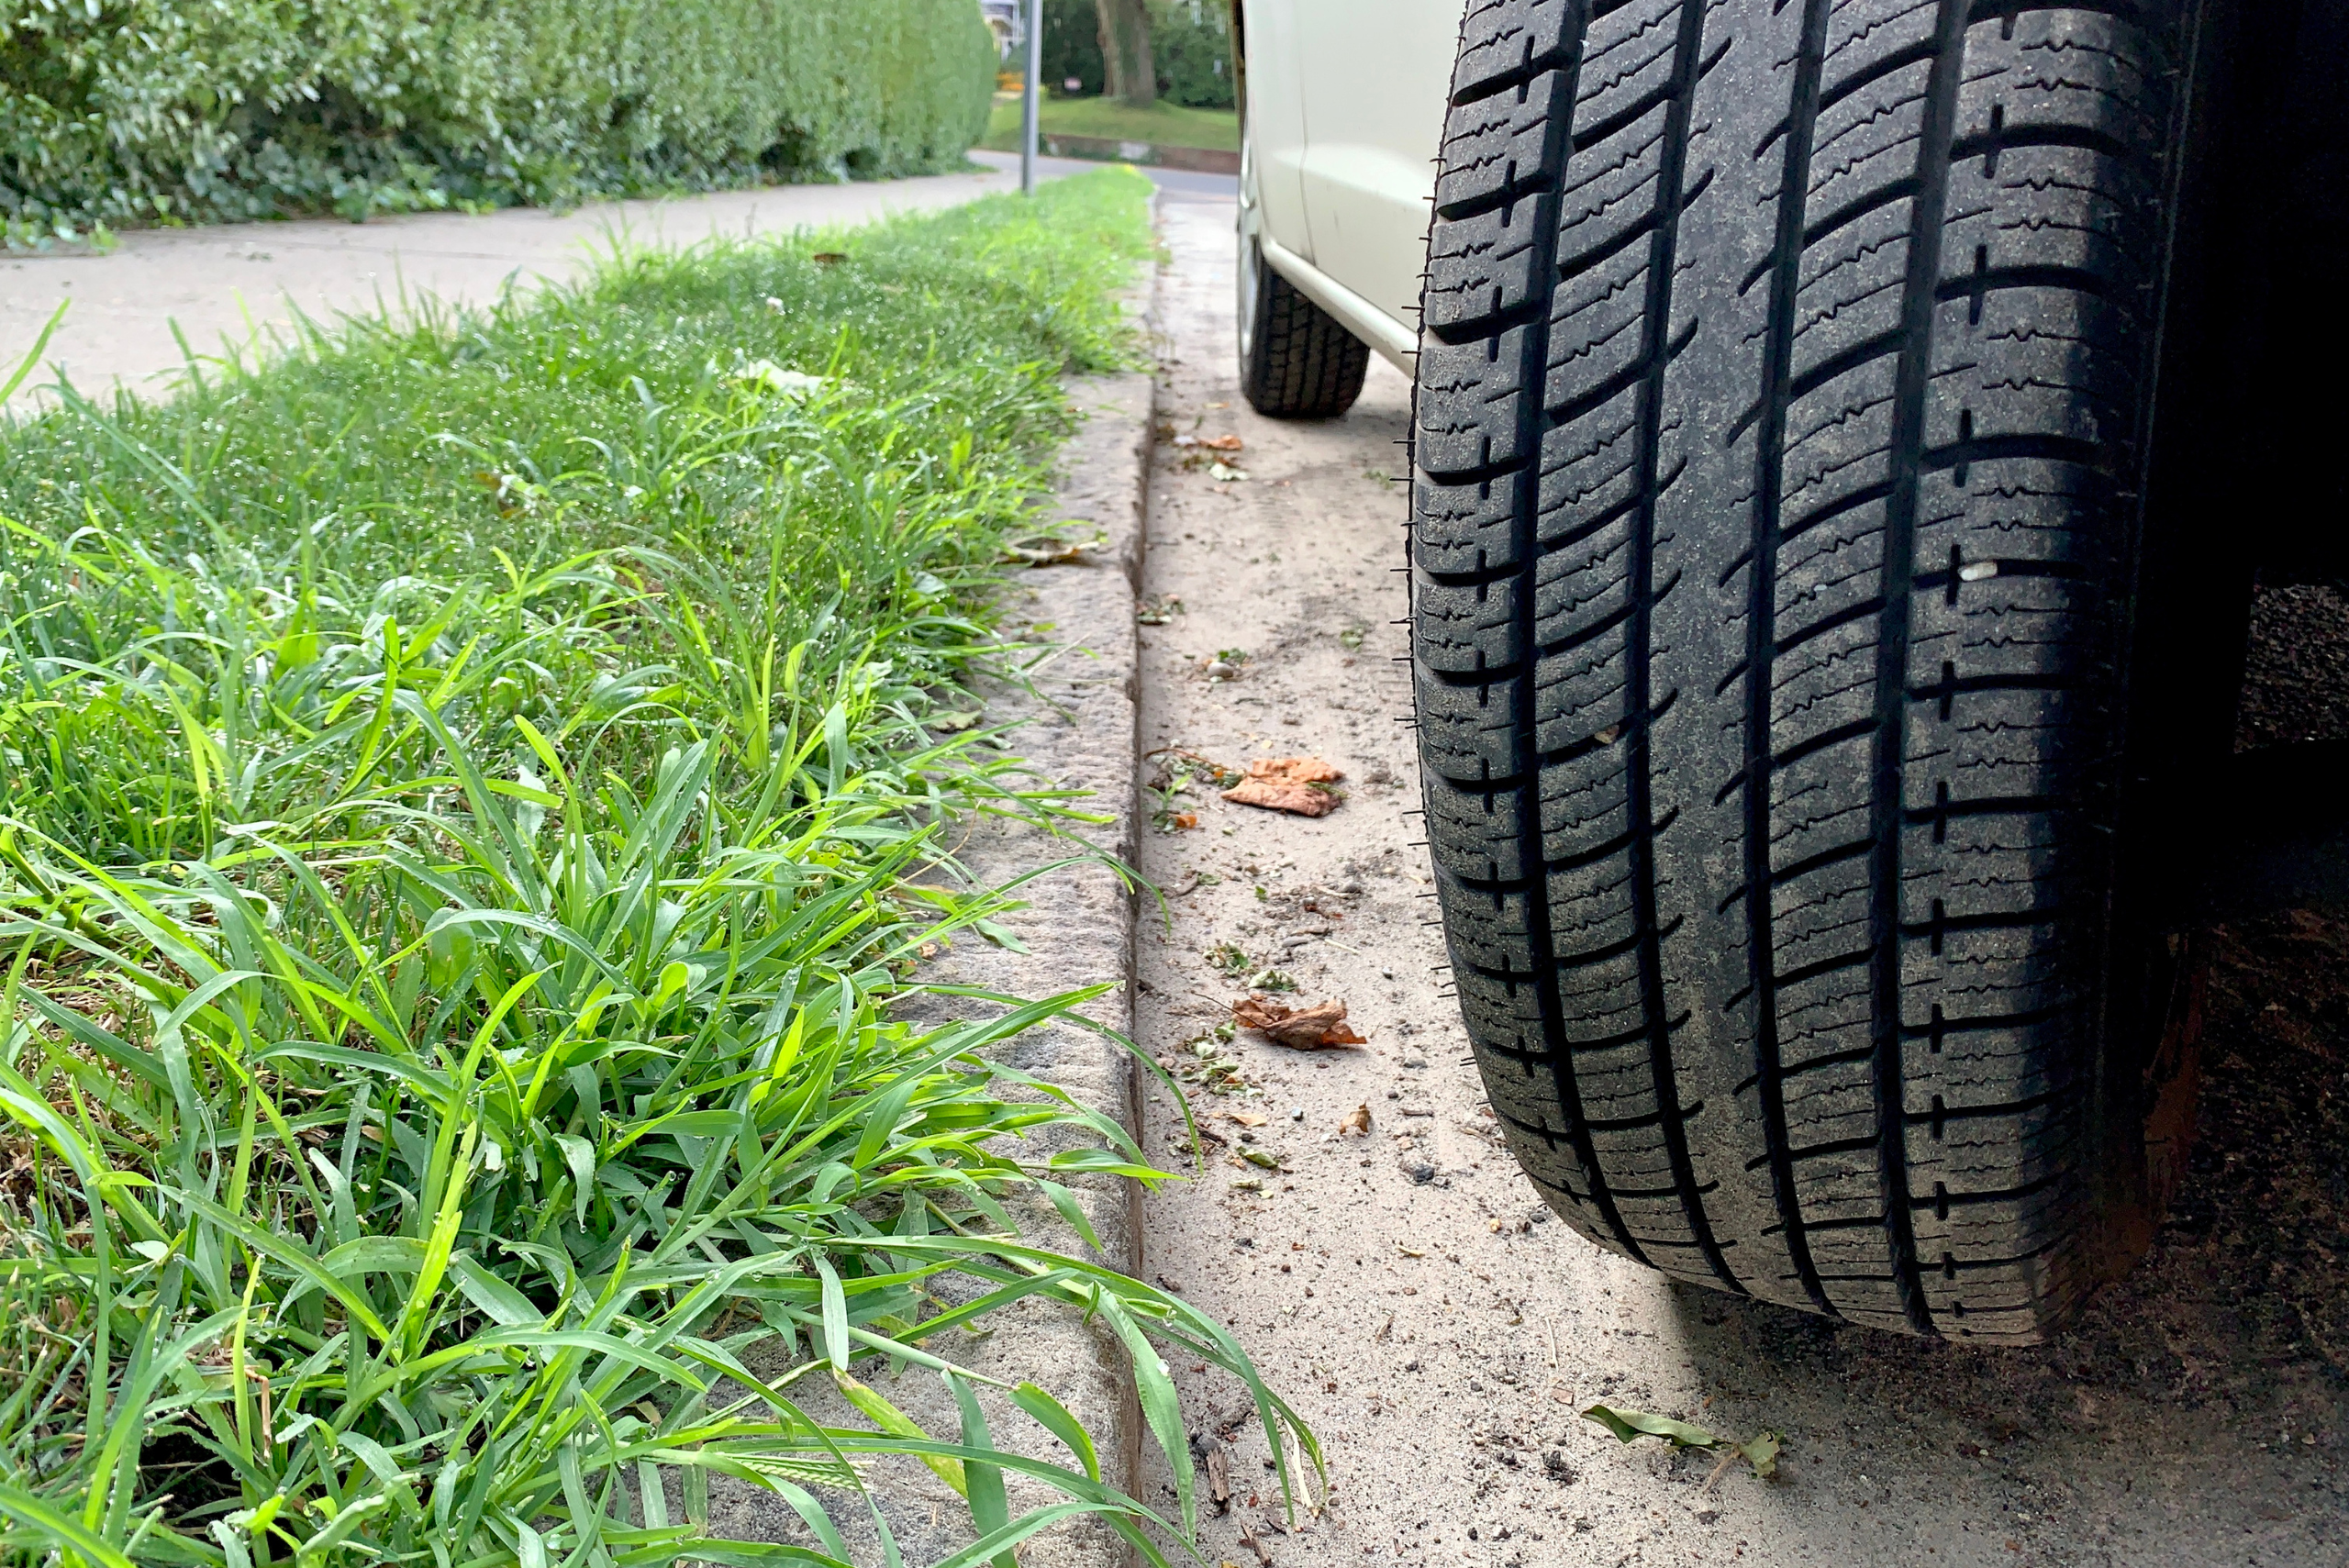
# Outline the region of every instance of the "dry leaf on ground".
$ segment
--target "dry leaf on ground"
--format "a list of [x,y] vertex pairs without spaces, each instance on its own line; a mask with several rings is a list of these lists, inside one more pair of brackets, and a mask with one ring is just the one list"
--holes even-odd
[[1345,775],[1331,764],[1319,757],[1252,758],[1246,764],[1245,776],[1249,780],[1297,784],[1334,784],[1341,781]]
[[1232,1018],[1237,1024],[1263,1034],[1275,1043],[1296,1050],[1341,1049],[1367,1043],[1345,1023],[1347,1009],[1342,1000],[1327,1000],[1310,1008],[1294,1009],[1264,996],[1253,995],[1231,1003]]
[[1231,803],[1315,817],[1328,815],[1340,802],[1336,795],[1310,785],[1277,784],[1251,780],[1223,793],[1223,798]]
[[1033,539],[1007,546],[1001,559],[1007,562],[1018,562],[1034,567],[1085,563],[1092,552],[1103,548],[1107,539],[1097,537],[1082,540],[1066,540],[1049,539]]
[[1371,1127],[1371,1116],[1369,1105],[1365,1101],[1345,1117],[1340,1124],[1341,1134],[1367,1137]]
[[1258,758],[1247,762],[1247,775],[1236,787],[1224,791],[1223,798],[1233,803],[1317,817],[1329,814],[1343,798],[1327,786],[1342,780],[1342,773],[1324,760],[1309,757]]
[[1268,1124],[1270,1118],[1261,1114],[1244,1112],[1228,1112],[1229,1119],[1243,1127],[1253,1128],[1263,1127]]

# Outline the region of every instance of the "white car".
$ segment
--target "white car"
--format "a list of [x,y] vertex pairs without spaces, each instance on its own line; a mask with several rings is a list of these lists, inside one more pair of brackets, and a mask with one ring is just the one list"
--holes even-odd
[[[1264,415],[1326,418],[1352,405],[1373,350],[1414,374],[1413,656],[1426,809],[1453,970],[1490,1098],[1530,1178],[1582,1235],[1685,1280],[1894,1330],[1988,1341],[2035,1341],[2147,1245],[2191,1131],[2203,957],[2170,888],[2200,767],[2227,751],[2253,554],[2206,527],[2212,462],[2188,436],[2235,428],[2212,279],[2243,261],[2200,242],[2232,196],[2207,122],[2224,70],[2290,72],[2284,43],[2227,55],[2219,0],[1240,0],[1244,106],[1240,333],[1243,390]],[[2339,344],[2338,302],[2294,324]]]

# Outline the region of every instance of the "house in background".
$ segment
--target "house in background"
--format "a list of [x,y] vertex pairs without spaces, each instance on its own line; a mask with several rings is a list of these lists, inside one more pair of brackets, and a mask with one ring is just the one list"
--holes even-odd
[[1025,43],[1025,8],[1016,0],[979,0],[982,17],[996,39],[1000,58],[1009,61],[1015,49]]

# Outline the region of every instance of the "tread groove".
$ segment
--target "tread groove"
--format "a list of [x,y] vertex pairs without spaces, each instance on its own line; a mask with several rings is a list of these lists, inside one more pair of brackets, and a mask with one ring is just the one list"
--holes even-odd
[[[1565,1138],[1589,1189],[1588,1200],[1597,1221],[1631,1259],[1646,1264],[1649,1261],[1620,1213],[1598,1161],[1568,1050],[1552,1050],[1547,1066],[1566,1126]],[[1544,1037],[1553,1042],[1564,1040],[1565,1021],[1556,964],[1540,957],[1555,950],[1548,900],[1526,899],[1528,948],[1536,955],[1533,994]],[[1538,773],[1520,751],[1516,767],[1520,856],[1527,863],[1540,863]],[[1530,738],[1535,731],[1534,681],[1511,681],[1516,734]],[[1538,610],[1532,593],[1516,595],[1515,628],[1519,648],[1537,647]],[[1482,484],[1523,469],[1525,459],[1487,466],[1488,472],[1451,473],[1443,476],[1452,487]],[[1545,361],[1550,326],[1544,310],[1526,328],[1531,363]],[[1540,225],[1538,243],[1550,252],[1546,261],[1537,256],[1534,275],[1555,271],[1556,226]],[[1564,76],[1564,101],[1572,104],[1577,93],[1581,61],[1577,46],[1574,59],[1559,67]],[[1533,520],[1519,515],[1510,521],[1520,537],[1520,560],[1532,556]],[[1538,398],[1520,400],[1520,421],[1539,424]],[[1475,215],[1439,208],[1437,222],[1464,222]],[[1578,39],[1583,28],[1565,22]],[[1553,185],[1557,172],[1547,171]]]
[[[1684,209],[1688,135],[1702,59],[1707,0],[1681,0],[1674,66],[1674,95],[1669,111],[1649,264],[1645,354],[1649,372],[1642,393],[1637,465],[1642,499],[1632,533],[1630,579],[1634,613],[1628,665],[1631,753],[1627,768],[1631,820],[1638,824],[1653,822],[1652,661],[1653,607],[1673,586],[1654,584],[1656,506],[1663,485],[1664,381],[1672,360],[1671,307],[1678,226],[1673,219]],[[1640,992],[1653,1032],[1650,1049],[1656,1104],[1662,1108],[1680,1105],[1664,976],[1656,901],[1653,834],[1642,831],[1631,850]],[[1675,1110],[1664,1116],[1660,1129],[1690,1229],[1707,1264],[1726,1288],[1742,1295],[1746,1291],[1715,1239],[1687,1144],[1686,1115]]]
[[1880,619],[1876,682],[1876,754],[1872,767],[1870,821],[1877,847],[1870,915],[1879,1159],[1898,1304],[1912,1330],[1930,1337],[1940,1333],[1926,1297],[1916,1252],[1904,1144],[1899,919],[1904,819],[1901,770],[1909,706],[1906,684],[1913,595],[1908,571],[1898,565],[1912,559],[1924,469],[1917,459],[1924,445],[1925,402],[1932,373],[1935,297],[1963,69],[1967,6],[1965,0],[1940,0],[1920,141],[1902,316],[1905,343],[1898,368],[1890,440],[1891,470],[1882,546],[1885,607]]

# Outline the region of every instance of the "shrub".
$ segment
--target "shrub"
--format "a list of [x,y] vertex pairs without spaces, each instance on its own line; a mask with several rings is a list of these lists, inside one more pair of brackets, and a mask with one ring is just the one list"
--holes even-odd
[[951,167],[984,130],[995,58],[992,39],[969,0],[21,0],[0,44],[0,236],[17,246],[105,225],[259,218],[327,209],[362,218],[372,211],[576,201],[585,196],[785,179],[894,175]]
[[1161,96],[1175,104],[1191,107],[1232,109],[1236,106],[1229,0],[1152,0],[1153,57]]
[[1042,76],[1045,85],[1054,93],[1064,91],[1064,83],[1072,79],[1079,83],[1074,95],[1096,96],[1104,92],[1106,66],[1099,41],[1098,20],[1094,0],[1045,0]]

